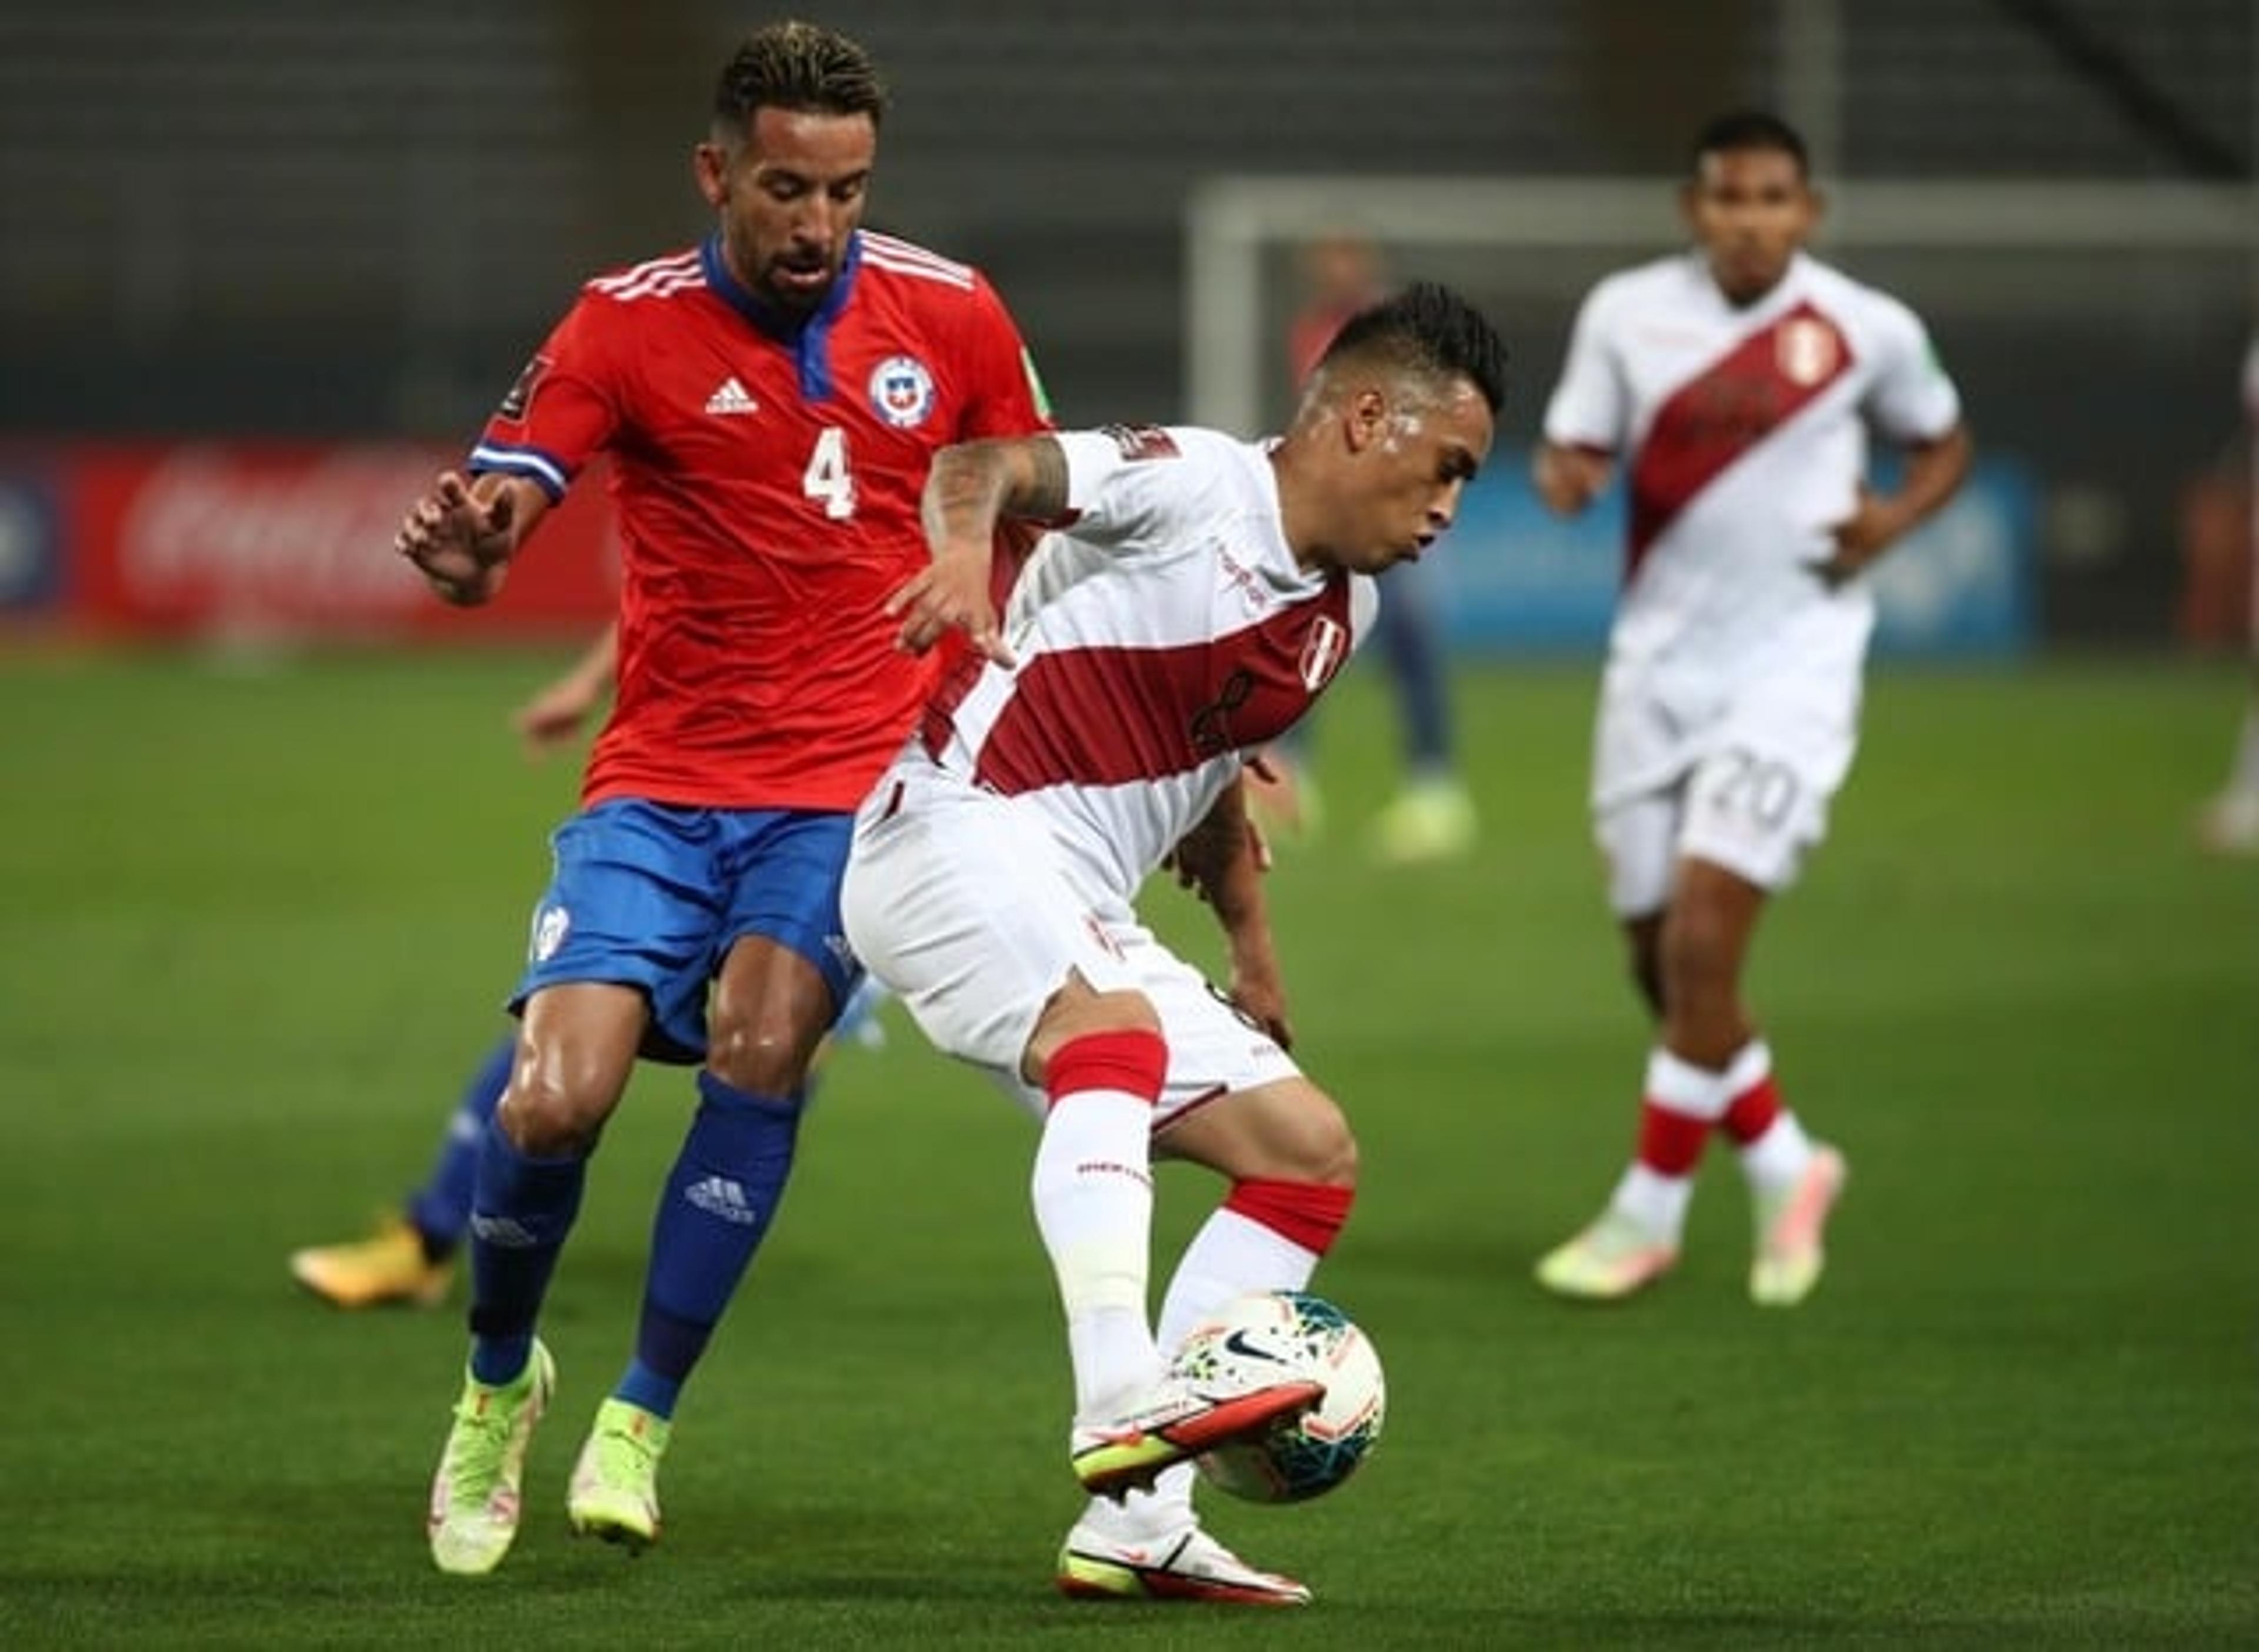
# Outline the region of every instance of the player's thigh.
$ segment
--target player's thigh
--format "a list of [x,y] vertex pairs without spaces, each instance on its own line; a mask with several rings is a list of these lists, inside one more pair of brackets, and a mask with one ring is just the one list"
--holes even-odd
[[883,783],[859,822],[841,901],[846,934],[859,959],[897,994],[930,1041],[944,1052],[991,1069],[1015,1093],[1027,1090],[1017,1077],[1023,1051],[1045,1004],[1074,972],[1101,993],[1137,985],[1101,924],[1071,886],[1041,825],[1006,799],[930,773]]
[[511,997],[513,1011],[544,989],[568,984],[606,984],[635,989],[649,1008],[642,1052],[660,1060],[696,1060],[704,1049],[703,1005],[715,957],[717,916],[714,898],[714,828],[705,811],[680,809],[632,800],[613,800],[576,814],[552,835],[553,874],[533,914],[528,964]]
[[1626,922],[1651,917],[1667,907],[1673,886],[1684,806],[1684,788],[1675,783],[1621,800],[1594,815],[1593,837],[1604,860],[1609,910]]
[[840,908],[841,882],[852,840],[853,815],[841,811],[716,811],[722,838],[717,852],[723,908],[718,925],[716,987],[709,1013],[714,1039],[787,1040],[807,1053],[856,988],[861,972],[846,941]]

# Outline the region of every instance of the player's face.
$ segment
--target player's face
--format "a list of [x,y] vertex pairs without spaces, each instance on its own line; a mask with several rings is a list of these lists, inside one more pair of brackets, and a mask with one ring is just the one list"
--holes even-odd
[[1685,186],[1682,203],[1692,233],[1707,256],[1713,278],[1729,300],[1740,305],[1756,301],[1778,284],[1817,218],[1818,202],[1793,155],[1778,150],[1756,148],[1712,152],[1700,156],[1695,177]]
[[1457,379],[1440,393],[1425,387],[1384,396],[1378,407],[1361,406],[1352,416],[1354,449],[1344,529],[1333,538],[1336,564],[1356,572],[1378,573],[1400,561],[1415,560],[1454,523],[1466,486],[1489,452],[1495,425],[1489,406],[1472,384]]
[[864,210],[876,152],[877,129],[868,114],[845,116],[765,107],[757,110],[742,142],[700,145],[695,160],[702,189],[716,210],[730,272],[753,293],[790,314],[802,315],[819,308],[837,278]]

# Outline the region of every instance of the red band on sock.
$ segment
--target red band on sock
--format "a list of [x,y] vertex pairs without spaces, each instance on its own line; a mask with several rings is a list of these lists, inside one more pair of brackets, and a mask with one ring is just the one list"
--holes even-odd
[[1053,1053],[1046,1067],[1045,1087],[1050,1102],[1054,1105],[1067,1095],[1091,1090],[1110,1090],[1129,1093],[1151,1102],[1158,1100],[1165,1085],[1168,1058],[1167,1046],[1158,1033],[1140,1028],[1083,1035],[1066,1043]]
[[1275,1179],[1244,1179],[1234,1184],[1223,1207],[1272,1230],[1316,1256],[1324,1256],[1344,1224],[1355,1196],[1354,1186],[1323,1185]]
[[1773,1078],[1770,1073],[1731,1100],[1719,1123],[1740,1147],[1751,1144],[1769,1130],[1783,1109],[1779,1092]]
[[1643,1100],[1637,1151],[1638,1162],[1659,1174],[1671,1177],[1683,1177],[1691,1173],[1699,1163],[1710,1128],[1705,1120],[1665,1107],[1650,1099]]

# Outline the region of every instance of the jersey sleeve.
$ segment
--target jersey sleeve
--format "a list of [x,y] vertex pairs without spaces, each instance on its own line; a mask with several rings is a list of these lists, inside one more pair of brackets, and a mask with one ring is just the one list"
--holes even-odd
[[1560,446],[1591,448],[1614,452],[1623,445],[1628,415],[1627,387],[1617,363],[1611,332],[1614,305],[1611,287],[1605,282],[1587,296],[1576,317],[1562,374],[1546,408],[1543,428],[1546,439]]
[[619,424],[614,346],[604,325],[611,303],[585,293],[541,345],[488,423],[468,460],[470,474],[496,473],[523,477],[538,484],[553,502],[560,499],[582,467],[611,441]]
[[984,276],[976,276],[970,322],[963,336],[966,380],[971,388],[959,439],[1021,436],[1052,427],[1048,402],[1031,356],[1001,299]]
[[1878,430],[1892,440],[1903,443],[1925,443],[1945,437],[1961,419],[1957,389],[1942,367],[1923,324],[1912,310],[1893,300],[1881,305],[1878,371],[1864,402],[1865,410]]
[[1151,425],[1118,424],[1057,435],[1068,465],[1068,504],[1076,538],[1114,550],[1168,550],[1181,536],[1172,530],[1198,509],[1208,470],[1200,450],[1203,431]]

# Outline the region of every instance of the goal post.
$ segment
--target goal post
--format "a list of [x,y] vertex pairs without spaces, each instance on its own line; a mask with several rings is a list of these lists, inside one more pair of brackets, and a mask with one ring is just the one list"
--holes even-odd
[[[2042,571],[2049,580],[2049,630],[2156,641],[2170,622],[2177,493],[2236,430],[2239,363],[2259,314],[2259,191],[2240,185],[2081,180],[1825,180],[1814,253],[1907,301],[1926,319],[1968,403],[1982,463],[1976,482],[1922,537],[1957,550],[1892,556],[1878,569],[1883,647],[2009,652],[2035,639]],[[1463,290],[1497,322],[1511,352],[1509,394],[1495,455],[1443,555],[1455,641],[1484,649],[1587,643],[1603,633],[1617,566],[1607,513],[1564,527],[1536,515],[1521,475],[1580,298],[1600,275],[1687,245],[1675,177],[1226,175],[1203,180],[1186,200],[1182,338],[1186,417],[1247,435],[1279,427],[1293,403],[1285,337],[1298,298],[1296,253],[1305,243],[1348,232],[1374,243],[1395,279],[1438,279]],[[1557,622],[1534,634],[1515,612],[1550,612]]]

